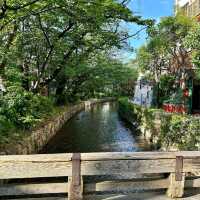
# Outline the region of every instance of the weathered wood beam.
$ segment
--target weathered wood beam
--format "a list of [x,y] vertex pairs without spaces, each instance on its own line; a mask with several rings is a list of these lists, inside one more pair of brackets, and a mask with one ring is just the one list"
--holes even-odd
[[169,178],[170,180],[170,182],[169,187],[167,191],[167,195],[172,198],[178,198],[183,197],[184,193],[185,183],[185,173],[183,173],[183,156],[177,156],[176,159],[176,164],[175,173],[171,173]]
[[[175,163],[174,153],[155,153],[153,152],[145,154],[145,152],[141,153],[113,153],[81,154],[81,161],[82,159],[81,167],[82,175],[98,175],[125,174],[127,175],[155,173],[171,173],[175,172]],[[0,156],[0,175],[1,179],[24,178],[51,177],[70,176],[72,175],[71,168],[71,160],[72,154],[51,154],[49,155],[39,155],[5,156]],[[198,155],[195,152],[192,158],[188,156],[192,154],[190,153],[179,153],[179,155],[184,154],[185,156],[183,162],[183,172],[191,172],[195,174],[200,174],[200,157],[193,157]]]
[[80,153],[74,153],[72,157],[72,176],[68,178],[69,185],[69,189],[68,198],[70,200],[82,200],[83,198],[83,179],[81,175],[81,157]]
[[[185,160],[186,159],[196,159],[196,158],[200,159],[200,151],[184,151],[180,152],[111,152],[105,153],[107,152],[101,153],[81,153],[81,160],[85,161],[108,160],[147,160],[166,159],[176,159],[177,156],[183,156]],[[26,155],[12,155],[0,156],[0,162],[9,161],[42,161],[40,160],[47,161],[70,161],[72,156],[71,152],[66,154],[46,154]]]
[[0,187],[0,196],[21,196],[25,195],[42,194],[53,194],[68,193],[68,184],[67,182],[65,183],[52,183],[34,184],[12,184],[4,185]]
[[84,187],[84,191],[85,193],[98,192],[105,192],[124,193],[132,193],[141,190],[151,190],[164,189],[168,188],[169,184],[169,179],[162,179],[160,180],[148,180],[141,181],[143,180],[123,181],[105,181],[103,182],[86,184]]
[[82,175],[129,175],[131,176],[135,174],[151,174],[164,173],[168,173],[175,172],[175,159],[158,159],[156,160],[117,160],[97,161],[82,161],[81,167],[82,173]]
[[4,155],[0,156],[0,163],[7,162],[39,162],[53,162],[55,161],[60,162],[67,161],[71,161],[72,155],[72,153],[62,153],[60,154],[44,154],[26,155]]
[[27,161],[21,162],[14,161],[10,162],[0,162],[0,175],[1,179],[13,179],[32,178],[38,178],[43,177],[41,178],[50,177],[56,177],[71,176],[71,162],[67,161],[45,161],[25,162]]
[[183,166],[183,156],[177,156],[176,158],[176,162],[175,177],[176,181],[182,181]]
[[[101,181],[101,182],[85,184],[84,187],[84,193],[103,192],[116,192],[116,193],[120,192],[124,193],[125,192],[130,192],[130,193],[141,190],[141,191],[146,190],[146,191],[150,190],[167,189],[169,186],[170,181],[168,178],[155,180],[151,180],[150,177],[148,180],[144,179],[145,180],[140,180],[120,181]],[[55,194],[68,193],[68,183],[64,182],[66,183],[54,183],[32,184],[11,184],[5,185],[0,187],[0,196],[18,196],[36,194]],[[200,188],[200,178],[195,178],[191,180],[185,180],[185,188]]]

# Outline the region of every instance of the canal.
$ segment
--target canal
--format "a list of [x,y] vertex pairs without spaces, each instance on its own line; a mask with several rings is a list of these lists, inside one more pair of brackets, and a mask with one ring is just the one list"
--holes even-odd
[[136,131],[130,128],[128,124],[123,121],[118,114],[117,110],[119,105],[115,102],[110,102],[96,105],[86,109],[78,114],[66,123],[60,131],[49,142],[44,148],[41,153],[54,153],[87,152],[131,152],[148,150],[146,143],[137,136]]

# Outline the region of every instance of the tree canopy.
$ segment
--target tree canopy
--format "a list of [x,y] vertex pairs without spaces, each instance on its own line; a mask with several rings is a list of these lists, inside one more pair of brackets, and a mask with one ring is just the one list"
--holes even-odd
[[1,0],[0,6],[0,88],[4,88],[0,96],[0,118],[9,122],[17,126],[28,127],[33,123],[41,118],[40,114],[37,110],[46,110],[39,107],[47,105],[41,102],[50,102],[40,95],[48,96],[55,102],[64,104],[67,101],[72,101],[94,97],[109,96],[124,94],[132,94],[133,84],[137,74],[135,69],[128,67],[117,58],[113,56],[113,52],[127,47],[127,39],[133,36],[121,26],[125,23],[131,23],[140,25],[147,28],[153,24],[153,20],[145,20],[140,17],[135,15],[127,6],[127,0],[120,1],[114,0]]
[[158,82],[161,75],[163,71],[164,71],[170,74],[174,74],[180,78],[181,74],[186,72],[187,69],[191,68],[191,62],[190,57],[191,49],[187,48],[185,44],[185,39],[191,29],[195,23],[192,19],[180,14],[175,15],[177,16],[163,17],[159,23],[153,26],[148,29],[148,39],[147,44],[141,47],[138,51],[137,57],[141,69],[149,70],[153,75],[155,80]]

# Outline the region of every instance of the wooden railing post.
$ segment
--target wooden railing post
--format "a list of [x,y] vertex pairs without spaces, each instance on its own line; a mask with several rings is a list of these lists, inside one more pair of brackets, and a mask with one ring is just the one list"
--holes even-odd
[[72,157],[72,176],[68,178],[68,183],[69,187],[68,191],[68,200],[82,200],[83,198],[83,179],[81,175],[81,154],[79,153],[74,153]]
[[184,193],[185,179],[185,173],[183,173],[183,156],[177,156],[176,159],[176,166],[175,173],[171,173],[169,178],[170,180],[170,184],[167,193],[168,196],[172,198],[178,198],[183,197]]

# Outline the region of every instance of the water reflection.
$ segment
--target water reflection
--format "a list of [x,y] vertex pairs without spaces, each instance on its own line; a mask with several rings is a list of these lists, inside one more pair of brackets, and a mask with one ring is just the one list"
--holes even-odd
[[137,138],[135,136],[134,132],[130,130],[126,124],[122,121],[118,115],[117,110],[117,103],[104,103],[106,104],[98,105],[94,106],[87,110],[83,111],[66,123],[62,129],[58,133],[47,145],[42,152],[45,153],[84,152],[102,152],[123,151],[130,152],[142,150],[142,146],[138,146]]

